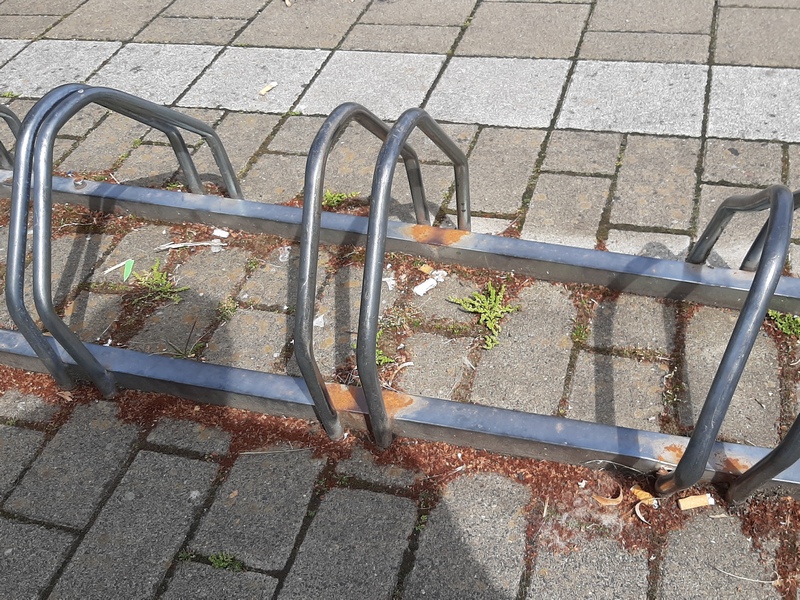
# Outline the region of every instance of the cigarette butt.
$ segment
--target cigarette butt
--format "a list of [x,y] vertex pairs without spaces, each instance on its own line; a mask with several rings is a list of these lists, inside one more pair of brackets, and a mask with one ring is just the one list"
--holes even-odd
[[263,96],[265,95],[274,88],[278,85],[277,82],[273,81],[266,86],[261,90],[260,89],[259,95]]
[[709,493],[691,496],[679,499],[678,502],[679,508],[684,511],[696,508],[713,505],[716,503],[713,498]]
[[420,271],[427,275],[429,275],[435,270],[430,265],[424,264],[417,268]]

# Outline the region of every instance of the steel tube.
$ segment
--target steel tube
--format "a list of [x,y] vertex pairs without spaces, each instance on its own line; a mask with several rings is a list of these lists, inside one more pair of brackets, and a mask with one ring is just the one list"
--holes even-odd
[[376,361],[376,350],[382,277],[388,230],[388,211],[391,198],[391,187],[398,158],[411,133],[418,127],[447,154],[455,164],[459,225],[469,229],[470,220],[467,161],[463,154],[424,110],[416,108],[404,112],[392,128],[379,153],[373,178],[372,199],[369,222],[356,351],[358,370],[369,412],[371,426],[377,445],[383,448],[388,447],[392,440],[391,428],[383,399]]
[[[340,135],[351,122],[355,121],[381,140],[385,140],[390,128],[386,124],[362,106],[355,103],[347,103],[337,107],[325,121],[318,132],[310,149],[305,170],[304,199],[302,214],[302,227],[294,347],[295,357],[315,404],[318,418],[329,435],[335,439],[341,437],[343,431],[313,352],[313,328],[320,233],[325,171],[328,157]],[[419,222],[429,224],[429,218],[417,155],[410,146],[404,144],[402,151],[416,216]]]
[[66,390],[74,386],[74,381],[57,354],[37,327],[25,305],[24,298],[24,275],[27,234],[28,202],[32,171],[32,154],[36,137],[42,123],[53,108],[65,98],[86,87],[80,84],[69,84],[53,89],[36,103],[26,115],[17,139],[14,174],[8,174],[8,179],[14,178],[11,188],[11,210],[8,240],[7,267],[5,287],[6,301],[11,318],[59,385]]
[[770,298],[776,289],[785,261],[791,234],[791,220],[793,208],[792,192],[782,186],[773,186],[750,197],[733,197],[719,208],[706,231],[712,234],[702,239],[710,241],[697,254],[707,256],[718,236],[717,225],[728,221],[732,213],[731,206],[736,205],[736,210],[744,210],[746,206],[761,206],[765,201],[769,203],[770,208],[766,244],[754,280],[714,378],[686,450],[677,467],[672,473],[658,478],[655,487],[659,494],[669,495],[692,486],[700,479],[733,395],[766,314]]

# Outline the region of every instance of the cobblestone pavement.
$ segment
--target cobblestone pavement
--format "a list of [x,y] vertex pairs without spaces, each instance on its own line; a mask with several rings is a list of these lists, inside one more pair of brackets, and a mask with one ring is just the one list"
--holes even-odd
[[[560,2],[473,0],[144,0],[0,0],[0,89],[2,101],[22,117],[49,88],[76,80],[114,87],[175,107],[216,127],[250,200],[284,204],[301,193],[306,152],[324,117],[342,101],[358,101],[389,122],[410,106],[424,106],[470,158],[474,231],[664,258],[682,258],[722,198],[775,183],[800,186],[800,51],[794,40],[800,21],[799,0],[564,0]],[[785,498],[763,498],[737,510],[717,507],[680,513],[671,499],[644,524],[631,514],[630,475],[546,465],[403,441],[383,456],[356,432],[341,445],[327,443],[313,425],[243,416],[125,392],[118,401],[101,401],[88,387],[59,397],[47,378],[4,368],[0,414],[0,594],[4,598],[510,598],[796,598],[797,507]],[[693,426],[736,315],[731,311],[469,271],[448,264],[446,280],[421,298],[410,291],[422,278],[412,257],[390,256],[386,273],[398,286],[383,292],[382,351],[399,361],[385,368],[394,386],[411,393],[669,433],[686,433]],[[247,368],[299,375],[291,351],[297,244],[233,233],[222,251],[154,251],[165,242],[211,239],[210,227],[157,225],[118,217],[94,224],[84,211],[65,207],[54,218],[54,295],[69,324],[84,340]],[[138,186],[171,187],[183,179],[163,134],[91,105],[62,128],[55,147],[56,168]],[[774,446],[797,412],[795,349],[762,330],[721,432],[722,440]],[[350,378],[363,257],[352,249],[327,247],[320,256],[316,353],[327,378]],[[349,128],[330,157],[325,186],[333,193],[367,197],[379,143],[363,130]],[[479,291],[487,278],[509,284],[509,302],[518,308],[505,318],[498,348],[484,351],[476,321],[446,299]],[[421,156],[428,200],[437,223],[453,226],[453,169],[433,145],[415,133],[411,141]],[[158,261],[186,289],[179,304],[138,305],[116,265],[132,258],[140,275]],[[713,266],[736,266],[762,224],[757,214],[734,220],[709,259]],[[188,140],[204,180],[220,184],[209,150],[198,138]],[[411,197],[398,174],[392,219],[412,220]],[[614,495],[616,482],[625,485],[625,504],[602,508],[590,494]],[[0,204],[0,261],[5,261],[8,203]],[[788,268],[797,273],[800,230],[796,225]],[[10,131],[0,126],[0,143],[13,147]],[[756,514],[772,514],[771,527],[760,527]],[[0,326],[14,327],[1,305]]]

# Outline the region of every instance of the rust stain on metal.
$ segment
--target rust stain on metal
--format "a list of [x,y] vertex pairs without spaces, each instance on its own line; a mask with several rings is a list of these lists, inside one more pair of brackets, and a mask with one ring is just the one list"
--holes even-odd
[[678,444],[670,444],[664,448],[664,453],[658,456],[657,460],[661,462],[678,464],[685,451],[685,447]]
[[726,457],[723,463],[723,468],[728,471],[733,473],[740,474],[746,471],[750,468],[750,464],[738,458],[734,457]]
[[408,228],[410,236],[416,241],[421,243],[444,246],[450,246],[460,241],[465,235],[469,235],[468,231],[427,226],[425,225],[413,225]]
[[360,393],[359,389],[354,387],[333,383],[326,383],[326,387],[330,396],[334,408],[339,411],[358,412],[363,412],[358,402],[357,397]]
[[[367,413],[366,404],[362,389],[357,387],[334,383],[327,383],[326,387],[329,393],[334,408],[338,411],[362,413]],[[389,417],[394,417],[400,410],[409,406],[414,403],[414,397],[403,393],[384,390],[382,395],[386,411]]]

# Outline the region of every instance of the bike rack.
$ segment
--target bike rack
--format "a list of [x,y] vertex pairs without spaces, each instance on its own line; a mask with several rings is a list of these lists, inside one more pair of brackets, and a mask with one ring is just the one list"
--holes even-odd
[[[208,142],[226,185],[238,198],[242,197],[241,188],[219,138],[212,129],[198,120],[117,90],[81,85],[67,85],[55,89],[42,98],[25,118],[19,138],[12,194],[12,213],[9,243],[6,296],[11,316],[31,345],[48,365],[57,380],[67,388],[73,385],[63,362],[51,351],[24,304],[24,246],[27,233],[28,198],[33,195],[33,284],[34,300],[39,316],[46,327],[107,398],[116,394],[116,384],[113,377],[94,357],[56,314],[52,299],[51,248],[52,183],[53,149],[57,132],[71,117],[88,104],[95,103],[160,130],[168,136],[180,164],[191,183],[192,188],[199,193],[203,191],[199,176],[178,127],[199,134]],[[74,180],[74,186],[86,185],[82,180]]]
[[[4,120],[15,138],[18,137],[21,126],[21,123],[19,119],[13,111],[4,105],[0,105],[0,119]],[[0,142],[0,168],[7,169],[13,169],[13,157],[9,151]]]
[[[655,482],[660,494],[669,495],[703,480],[731,483],[728,496],[737,502],[766,482],[800,488],[800,417],[781,442],[774,450],[714,441],[767,309],[800,313],[800,280],[781,275],[791,231],[791,214],[800,197],[779,185],[754,194],[730,198],[719,208],[685,262],[619,254],[469,232],[468,168],[464,156],[423,110],[406,111],[391,129],[359,105],[347,104],[335,110],[317,135],[307,165],[304,209],[202,195],[131,187],[50,176],[54,133],[81,107],[93,101],[164,130],[171,127],[209,133],[192,119],[112,90],[76,85],[54,89],[30,110],[19,133],[14,174],[0,169],[0,188],[12,189],[12,212],[6,292],[10,313],[20,331],[0,331],[0,359],[11,366],[50,372],[62,388],[72,385],[74,378],[88,375],[106,394],[121,386],[176,395],[200,401],[274,414],[319,419],[330,437],[340,437],[344,416],[349,426],[370,427],[379,446],[389,445],[394,434],[480,447],[493,451],[573,463],[612,461],[645,471],[674,466],[675,470]],[[539,279],[594,284],[630,293],[730,307],[741,311],[694,431],[689,438],[380,390],[375,360],[381,274],[386,249],[469,266],[513,271]],[[126,210],[143,218],[177,222],[190,221],[301,240],[301,264],[295,348],[303,379],[182,360],[80,342],[51,310],[49,223],[53,199],[105,211]],[[367,247],[358,332],[357,361],[363,389],[324,382],[314,359],[312,333],[318,244],[345,242]],[[353,120],[384,140],[376,165],[369,218],[320,211],[326,160],[339,134]],[[429,227],[418,161],[406,139],[417,126],[448,155],[455,166],[458,230]],[[768,209],[768,220],[751,247],[740,270],[711,268],[702,264],[735,212]],[[34,195],[34,298],[43,321],[56,339],[46,337],[36,328],[22,301],[27,202]],[[399,156],[404,158],[418,224],[407,224],[387,220],[392,178]]]

